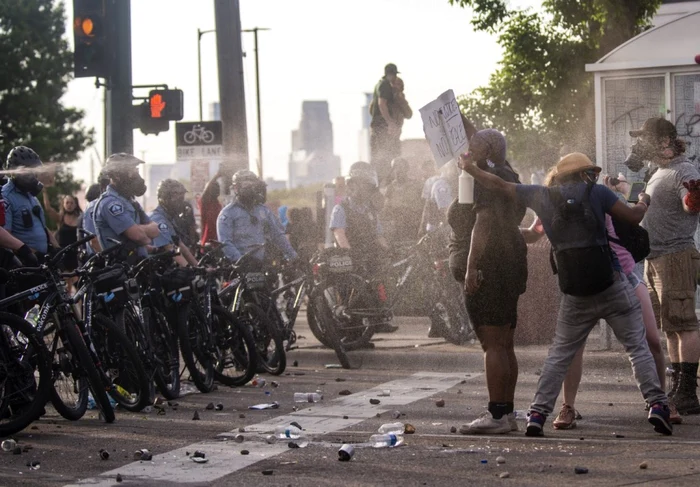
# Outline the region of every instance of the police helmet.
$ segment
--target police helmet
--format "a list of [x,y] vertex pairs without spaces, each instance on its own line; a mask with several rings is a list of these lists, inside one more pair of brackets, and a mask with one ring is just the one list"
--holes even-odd
[[42,162],[39,156],[35,151],[28,147],[22,146],[17,146],[10,151],[4,165],[4,169],[7,170],[14,169],[20,167],[26,167],[30,168],[42,166]]
[[261,182],[257,175],[253,172],[249,170],[239,170],[233,175],[232,179],[232,183],[234,187],[239,184],[245,182]]
[[352,164],[350,167],[348,178],[346,178],[346,183],[363,183],[373,185],[374,187],[378,187],[378,177],[376,172],[369,163],[361,161]]
[[101,172],[101,174],[110,179],[115,176],[124,175],[128,173],[130,169],[134,168],[145,162],[130,154],[124,153],[115,153],[108,158]]
[[87,201],[91,202],[99,198],[102,193],[102,189],[100,185],[101,184],[96,183],[96,184],[91,185],[88,189],[85,196]]
[[165,179],[160,182],[157,188],[157,198],[159,202],[163,201],[169,196],[177,194],[183,194],[187,193],[187,190],[183,184],[178,181],[174,179]]

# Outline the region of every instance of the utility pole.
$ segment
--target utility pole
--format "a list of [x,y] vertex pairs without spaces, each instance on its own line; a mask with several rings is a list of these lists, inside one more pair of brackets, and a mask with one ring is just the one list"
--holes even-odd
[[259,68],[259,56],[258,33],[260,31],[266,31],[271,29],[255,27],[252,29],[245,30],[242,32],[254,32],[254,38],[255,63],[256,81],[256,96],[257,118],[258,151],[258,160],[257,167],[258,175],[262,180],[263,176],[263,155],[262,136],[261,113],[260,77]]
[[203,112],[202,89],[202,75],[201,52],[201,39],[203,35],[212,32],[216,32],[214,29],[201,31],[198,27],[197,32],[198,40],[197,38],[198,54],[198,79],[199,101],[199,120],[203,122]]
[[226,172],[231,173],[241,169],[249,169],[248,145],[242,53],[240,12],[240,0],[214,0],[215,12],[215,24],[217,35],[217,58],[218,62],[221,117],[223,128],[223,146],[226,159],[224,163]]
[[112,41],[114,56],[111,60],[110,78],[107,83],[107,127],[106,156],[118,152],[133,153],[133,120],[132,97],[132,72],[131,41],[130,0],[110,0],[113,24]]

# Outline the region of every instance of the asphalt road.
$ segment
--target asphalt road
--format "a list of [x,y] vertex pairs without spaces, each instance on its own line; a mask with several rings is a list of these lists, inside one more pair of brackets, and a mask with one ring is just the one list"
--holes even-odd
[[[0,452],[0,486],[125,485],[303,486],[370,485],[497,485],[520,486],[597,485],[699,485],[700,476],[700,417],[687,417],[671,438],[656,435],[647,421],[641,396],[635,386],[626,357],[619,352],[587,351],[577,408],[584,417],[574,431],[553,431],[548,422],[545,439],[526,438],[523,432],[487,437],[463,436],[450,431],[484,412],[487,401],[481,354],[478,344],[458,347],[427,337],[427,323],[417,318],[398,318],[399,332],[376,336],[377,349],[355,353],[363,368],[348,371],[325,366],[338,363],[333,353],[320,347],[302,321],[297,325],[300,348],[289,353],[289,367],[281,377],[265,376],[266,387],[220,388],[211,394],[189,393],[165,409],[165,415],[119,412],[113,425],[103,424],[92,410],[80,422],[66,422],[49,407],[45,417],[15,437],[20,446],[32,446],[20,455]],[[517,350],[521,369],[515,408],[525,410],[533,394],[547,347],[525,347]],[[381,424],[392,422],[395,410],[401,414],[400,420],[415,426],[415,434],[405,436],[405,445],[393,449],[374,449],[364,445]],[[306,431],[310,444],[304,448],[289,448],[285,440],[269,445],[264,439],[277,425],[297,421]],[[324,400],[315,404],[294,404],[293,392],[323,391]],[[343,442],[357,445],[351,462],[338,462],[337,449]],[[152,461],[133,461],[134,451],[145,447],[154,455]],[[248,406],[277,401],[279,409],[249,410]],[[196,449],[205,453],[208,463],[199,464],[190,459]],[[222,411],[206,410],[207,403],[223,404]],[[100,460],[100,448],[110,452],[109,460]],[[575,474],[575,467],[588,468],[587,474]],[[39,470],[26,465],[39,461]],[[192,420],[195,411],[199,411],[200,421]],[[444,399],[444,407],[436,406],[437,399]],[[236,443],[238,433],[245,441]]]

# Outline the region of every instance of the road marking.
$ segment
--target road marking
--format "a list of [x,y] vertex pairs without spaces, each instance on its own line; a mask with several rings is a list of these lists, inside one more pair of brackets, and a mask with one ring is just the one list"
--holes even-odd
[[[82,480],[66,487],[87,485],[105,487],[114,485],[116,475],[121,473],[125,484],[132,483],[162,482],[170,484],[201,483],[211,482],[258,462],[275,456],[290,450],[285,442],[268,444],[261,440],[261,435],[271,433],[275,427],[297,421],[302,425],[309,436],[328,434],[347,428],[387,411],[424,399],[453,387],[465,378],[465,374],[455,374],[420,372],[405,378],[391,381],[351,395],[312,405],[308,408],[246,427],[246,441],[242,444],[224,440],[234,434],[239,434],[237,430],[220,434],[220,440],[201,441],[178,449],[154,456],[152,462],[134,462],[103,473],[96,477]],[[204,451],[209,462],[204,464],[196,464],[185,454],[196,450]],[[373,405],[368,402],[372,398],[380,398],[381,404]],[[483,374],[473,373],[466,380],[471,380]],[[240,455],[242,449],[250,450],[250,455]],[[390,390],[390,396],[379,396],[386,390]]]

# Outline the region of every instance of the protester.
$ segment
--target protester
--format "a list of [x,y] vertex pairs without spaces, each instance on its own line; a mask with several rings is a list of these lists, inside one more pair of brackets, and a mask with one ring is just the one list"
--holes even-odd
[[[646,338],[656,366],[661,388],[665,390],[665,362],[648,288],[642,279],[637,275],[635,261],[630,252],[617,241],[618,237],[611,217],[606,215],[606,228],[610,247],[618,260],[623,272],[627,277],[641,306]],[[575,407],[575,400],[582,377],[585,342],[576,354],[569,368],[563,384],[563,404],[553,423],[554,429],[571,429],[576,427],[576,421],[582,418]],[[522,230],[527,243],[534,243],[545,234],[540,219],[536,220],[530,228]],[[557,168],[553,167],[544,179],[545,185],[549,187],[559,185],[555,177]],[[669,403],[670,415],[670,423],[679,425],[682,421],[673,404]],[[614,190],[619,187],[625,189],[620,180],[612,181],[614,179],[606,176],[603,184]],[[625,205],[627,200],[618,193],[618,197]]]
[[201,219],[201,225],[202,231],[200,244],[203,246],[210,240],[218,240],[217,231],[217,219],[223,207],[219,201],[219,197],[221,192],[220,186],[217,180],[222,176],[218,171],[206,185],[199,201],[199,207]]
[[398,76],[398,70],[395,64],[390,63],[385,66],[384,75],[376,85],[374,91],[373,99],[370,105],[371,122],[370,127],[370,162],[376,173],[380,186],[385,186],[389,177],[391,160],[400,155],[400,144],[401,126],[396,123],[397,117],[392,115],[391,106],[394,102],[394,89],[392,85]]
[[[518,227],[525,213],[525,206],[496,191],[488,190],[480,184],[475,184],[474,204],[460,204],[455,200],[449,208],[448,219],[453,235],[450,247],[451,257],[458,254],[462,259],[450,259],[451,267],[461,269],[454,271],[464,284],[467,312],[483,349],[487,385],[489,396],[488,411],[472,422],[459,428],[462,434],[502,434],[518,430],[514,414],[514,397],[518,374],[518,364],[514,349],[514,334],[517,323],[517,308],[519,297],[525,291],[527,280],[527,247]],[[506,140],[501,133],[492,128],[476,132],[470,140],[470,155],[477,165],[497,177],[509,182],[520,184],[519,178],[506,159]]]
[[[83,213],[78,200],[75,196],[69,195],[63,196],[60,200],[60,210],[56,211],[51,204],[48,193],[43,191],[44,208],[47,214],[56,222],[58,227],[55,236],[59,246],[64,247],[76,242],[78,238],[78,229],[80,226]],[[79,266],[77,249],[65,251],[62,261],[63,268],[67,271],[73,271]],[[77,281],[77,279],[70,279],[69,282]]]
[[637,383],[649,408],[648,420],[659,434],[671,435],[673,431],[667,397],[660,384],[654,361],[647,344],[640,304],[628,280],[622,273],[619,263],[610,253],[605,227],[605,213],[630,224],[639,224],[649,205],[649,196],[642,193],[638,204],[631,208],[620,201],[611,190],[604,186],[595,184],[600,171],[583,153],[573,153],[565,156],[557,164],[555,174],[560,186],[552,188],[532,185],[518,185],[508,182],[477,167],[469,154],[461,156],[460,161],[462,167],[487,188],[500,191],[509,197],[535,210],[553,247],[560,288],[563,293],[554,340],[542,370],[533,402],[530,407],[526,436],[541,436],[546,418],[552,412],[565,375],[574,357],[599,319],[605,319],[623,344],[629,357]]
[[664,118],[649,118],[640,129],[629,133],[637,139],[629,159],[651,162],[658,167],[649,180],[646,191],[651,197],[653,203],[641,224],[648,231],[651,251],[647,258],[645,271],[655,312],[667,340],[667,347],[673,371],[669,396],[680,414],[700,414],[700,405],[697,394],[697,375],[700,356],[700,339],[698,322],[695,312],[696,302],[695,297],[700,258],[694,239],[700,210],[700,172],[685,157],[685,144],[678,136],[675,126]]

